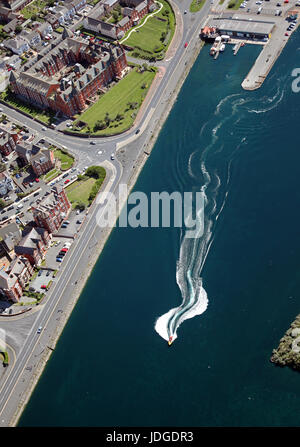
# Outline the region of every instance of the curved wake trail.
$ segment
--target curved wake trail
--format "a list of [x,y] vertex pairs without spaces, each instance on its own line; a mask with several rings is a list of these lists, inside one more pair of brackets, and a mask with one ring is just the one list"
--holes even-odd
[[[240,121],[249,113],[258,113],[267,112],[278,106],[282,100],[284,91],[275,85],[276,90],[274,96],[268,100],[268,107],[265,106],[265,98],[261,99],[261,110],[255,110],[251,107],[253,99],[246,99],[240,94],[229,95],[221,100],[217,106],[213,117],[202,125],[199,136],[201,141],[205,133],[210,132],[211,141],[204,149],[195,151],[189,156],[187,168],[188,175],[199,183],[199,175],[201,179],[200,188],[204,199],[204,212],[196,218],[203,219],[201,229],[195,238],[186,237],[186,231],[182,229],[180,250],[176,270],[176,280],[182,296],[182,303],[177,307],[171,309],[156,320],[155,325],[156,332],[164,339],[169,341],[171,336],[173,341],[177,338],[177,330],[184,321],[205,312],[208,306],[208,298],[202,282],[201,273],[213,241],[214,227],[226,203],[229,191],[231,174],[231,166],[234,159],[240,152],[242,147],[247,144],[247,138],[243,137],[235,144],[231,142],[227,149],[223,142],[219,143],[218,131],[231,120],[231,126]],[[224,170],[223,174],[211,170],[209,161],[217,156],[219,160],[226,149]],[[218,199],[221,186],[224,190],[219,201]],[[229,111],[222,113],[225,107]],[[216,119],[220,120],[214,125]],[[257,107],[257,97],[255,103]],[[247,132],[251,134],[251,129]]]

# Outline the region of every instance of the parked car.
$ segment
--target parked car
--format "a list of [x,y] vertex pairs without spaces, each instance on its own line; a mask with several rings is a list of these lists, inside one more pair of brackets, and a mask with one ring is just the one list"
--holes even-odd
[[90,141],[90,143],[91,145],[95,145],[97,143],[94,141]]
[[60,253],[65,253],[69,250],[67,249],[69,248],[65,247],[61,249]]
[[42,270],[39,270],[38,276],[41,276],[42,272]]
[[50,270],[48,270],[46,274],[46,276],[49,276],[50,274]]
[[66,224],[62,224],[61,228],[67,228],[67,225]]
[[70,180],[68,179],[66,180],[65,180],[64,184],[66,184],[70,182]]
[[29,287],[29,291],[30,291],[34,292],[35,290],[35,288],[31,286]]
[[36,178],[35,181],[38,182],[41,180],[38,178]]
[[58,262],[62,262],[62,257],[57,257],[56,260]]

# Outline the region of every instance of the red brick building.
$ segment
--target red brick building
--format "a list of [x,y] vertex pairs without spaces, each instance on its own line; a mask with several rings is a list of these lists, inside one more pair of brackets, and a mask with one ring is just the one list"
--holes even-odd
[[0,123],[0,151],[4,157],[10,154],[16,148],[16,144],[19,140],[18,132],[11,127],[11,123],[10,125],[5,125],[2,123]]
[[39,265],[44,257],[45,254],[50,243],[51,238],[48,232],[45,228],[32,228],[23,232],[23,237],[19,243],[15,247],[15,253],[24,257],[27,258],[31,265]]
[[21,256],[15,258],[11,263],[9,267],[6,271],[2,270],[0,272],[0,290],[1,294],[9,300],[14,302],[18,302],[22,296],[26,285],[29,281],[33,273],[33,268],[27,258]]
[[93,96],[100,90],[114,80],[120,79],[123,75],[127,66],[125,51],[120,45],[112,45],[105,42],[101,44],[89,42],[77,36],[73,36],[72,32],[65,29],[58,44],[34,63],[30,62],[23,66],[24,71],[18,74],[11,72],[10,81],[13,92],[23,100],[42,108],[49,108],[55,111],[59,111],[68,116],[73,116],[86,108],[86,101]]
[[60,186],[53,186],[52,193],[39,202],[40,203],[32,207],[33,216],[35,221],[38,226],[46,229],[50,233],[55,233],[60,227],[63,221],[67,216],[71,209],[71,204],[68,199],[64,189]]
[[44,148],[39,151],[40,152],[33,156],[32,157],[30,161],[34,172],[38,177],[46,173],[55,167],[55,159],[53,150]]

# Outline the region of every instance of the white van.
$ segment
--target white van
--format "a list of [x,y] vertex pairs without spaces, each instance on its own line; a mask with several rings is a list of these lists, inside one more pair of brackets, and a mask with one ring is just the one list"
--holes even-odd
[[20,209],[25,205],[21,203],[22,204],[17,205],[17,209]]
[[260,14],[262,10],[262,7],[260,6],[257,12],[257,14]]

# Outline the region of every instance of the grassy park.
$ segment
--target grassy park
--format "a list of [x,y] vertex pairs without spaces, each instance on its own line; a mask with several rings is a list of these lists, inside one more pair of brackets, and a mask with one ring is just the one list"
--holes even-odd
[[46,124],[52,123],[55,113],[51,111],[47,110],[48,111],[43,111],[27,103],[21,101],[17,98],[11,93],[8,90],[1,93],[1,99],[8,104],[19,110],[24,112]]
[[192,3],[190,5],[190,12],[194,13],[199,11],[203,6],[205,4],[205,0],[192,0]]
[[66,188],[66,192],[69,199],[71,203],[73,208],[76,208],[78,204],[84,204],[85,207],[91,204],[98,192],[106,176],[106,172],[104,168],[99,166],[92,166],[88,168],[84,175],[78,177],[78,179]]
[[173,11],[169,3],[164,0],[159,0],[157,6],[160,6],[159,3],[163,5],[162,9],[151,17],[146,22],[146,17],[143,19],[144,23],[140,28],[137,25],[136,31],[131,33],[129,38],[121,40],[127,45],[135,49],[130,53],[134,57],[139,57],[150,60],[153,58],[158,59],[162,59],[173,37],[175,29],[175,19]]
[[60,170],[63,171],[65,171],[71,168],[74,162],[74,158],[69,154],[68,154],[60,149],[55,149],[54,154],[55,158],[59,160],[61,164],[60,166]]
[[[144,99],[156,73],[155,69],[148,69],[141,72],[138,68],[135,68],[106,93],[93,105],[85,112],[80,117],[80,121],[86,123],[86,126],[79,131],[84,133],[91,132],[98,135],[111,135],[122,132],[130,128],[134,121],[138,111]],[[76,122],[72,129],[76,131]]]
[[90,179],[82,180],[77,180],[71,184],[71,185],[66,188],[66,191],[68,198],[72,204],[72,207],[75,208],[77,203],[79,202],[83,202],[87,207],[89,203],[89,196],[93,186],[96,182],[97,181],[93,178],[88,178]]

